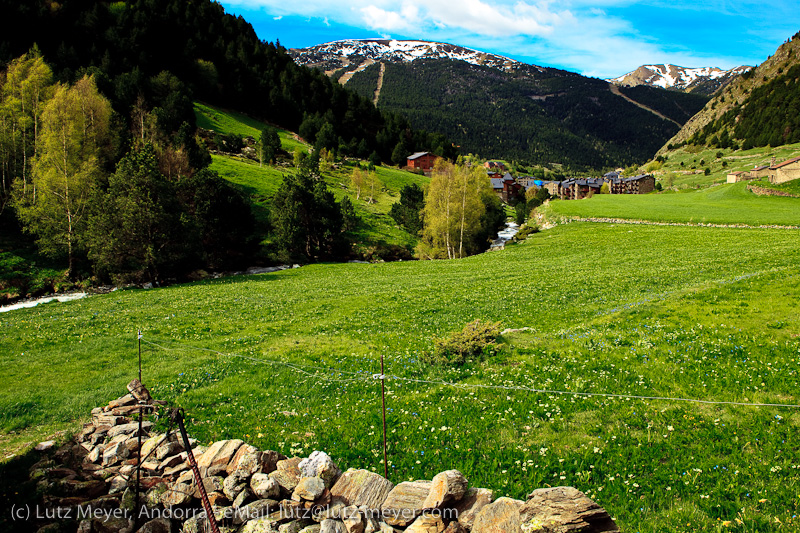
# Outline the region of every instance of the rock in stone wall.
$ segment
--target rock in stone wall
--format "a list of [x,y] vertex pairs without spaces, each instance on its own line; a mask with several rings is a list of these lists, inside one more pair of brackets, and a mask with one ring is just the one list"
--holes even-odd
[[[439,473],[430,481],[400,482],[397,486],[373,471],[350,469],[343,473],[327,454],[317,450],[308,457],[288,458],[275,451],[262,451],[238,439],[223,440],[204,447],[190,439],[189,446],[198,464],[202,482],[221,533],[461,533],[519,532],[532,533],[611,533],[619,531],[608,513],[579,491],[569,486],[534,490],[525,502],[508,498],[495,499],[491,490],[469,487],[466,477],[455,469]],[[151,422],[143,422],[139,435],[139,423],[132,418],[137,412],[152,413],[158,404],[143,385],[135,380],[127,387],[131,393],[92,411],[92,421],[68,443],[54,451],[52,443],[44,443],[36,449],[46,456],[30,470],[47,508],[56,511],[47,516],[69,516],[68,520],[40,521],[41,531],[169,533],[205,533],[210,525],[202,507],[200,487],[188,463],[188,451],[174,432],[168,436],[154,432]],[[137,467],[140,461],[138,506],[136,499]]]

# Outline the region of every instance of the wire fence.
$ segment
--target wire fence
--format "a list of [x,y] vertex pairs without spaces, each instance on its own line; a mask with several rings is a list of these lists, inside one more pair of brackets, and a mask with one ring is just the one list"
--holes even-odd
[[[545,395],[553,395],[592,398],[591,397],[665,402],[672,403],[689,403],[709,405],[722,405],[760,408],[764,407],[775,408],[800,409],[800,405],[787,403],[769,403],[721,400],[637,394],[625,394],[609,392],[587,392],[540,388],[522,384],[478,384],[406,377],[390,374],[373,374],[366,371],[356,372],[327,367],[274,360],[215,350],[173,341],[179,347],[173,348],[142,338],[142,342],[165,351],[180,351],[193,350],[211,353],[222,357],[237,358],[255,363],[285,367],[317,379],[334,382],[349,382],[379,380],[392,380],[400,382],[416,383],[461,389],[514,391]],[[330,374],[354,376],[350,378],[334,378]]]

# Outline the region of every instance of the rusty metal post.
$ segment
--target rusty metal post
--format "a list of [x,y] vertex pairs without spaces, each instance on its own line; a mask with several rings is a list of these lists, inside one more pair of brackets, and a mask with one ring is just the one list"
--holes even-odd
[[[143,413],[144,402],[138,400],[139,405],[138,414],[139,412],[138,429],[138,442],[136,478],[135,505],[134,509],[136,514],[134,518],[134,524],[137,529],[139,525],[140,505],[140,493],[141,489],[140,482],[140,476],[142,461],[141,453],[142,447]],[[142,337],[141,330],[137,331],[138,355],[138,375],[139,383],[142,384],[142,370],[141,341]]]
[[200,493],[204,509],[211,528],[212,533],[219,533],[219,531],[213,511],[203,484],[199,469],[191,449],[188,436],[184,424],[184,417],[183,410],[179,408],[174,408],[169,416],[173,422],[177,423],[187,452],[189,463],[194,474],[198,489]]
[[385,355],[381,354],[381,381],[382,403],[383,431],[383,449],[385,473],[385,477],[388,481],[388,471],[387,448],[387,432],[386,413],[385,390],[384,356]]
[[143,410],[144,402],[140,401],[139,402],[138,440],[138,449],[137,456],[138,454],[136,474],[136,481],[135,504],[134,508],[136,515],[134,518],[135,527],[138,527],[139,523],[140,507],[139,509],[140,501],[140,492],[141,488],[140,481],[140,475],[142,463],[141,451],[142,449],[142,438],[143,416]]

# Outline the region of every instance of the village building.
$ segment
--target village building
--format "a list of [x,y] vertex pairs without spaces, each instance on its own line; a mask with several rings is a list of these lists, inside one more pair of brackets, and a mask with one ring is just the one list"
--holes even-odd
[[774,184],[778,184],[797,179],[800,179],[800,157],[795,157],[797,158],[790,159],[778,164],[772,165],[769,169],[769,181]]
[[505,164],[499,161],[488,161],[484,163],[484,167],[488,170],[491,170],[499,172],[506,172],[506,168]]
[[433,168],[435,161],[439,157],[427,152],[418,152],[407,157],[407,167],[413,169],[419,169],[425,172],[430,172]]
[[561,182],[557,181],[549,180],[551,181],[545,181],[543,185],[544,187],[552,197],[559,197],[560,195]]
[[736,183],[743,180],[743,176],[747,176],[747,173],[742,171],[735,171],[727,174],[726,182],[729,184]]
[[768,178],[770,173],[770,167],[766,165],[764,166],[758,166],[747,172],[752,179],[757,179]]
[[623,181],[626,182],[626,194],[645,194],[655,190],[655,179],[653,175],[643,174],[629,178],[624,178]]
[[562,199],[581,199],[585,198],[591,194],[599,194],[603,181],[601,178],[591,178],[587,179],[572,179],[561,182],[560,193],[559,197]]
[[604,184],[608,185],[609,194],[645,194],[655,190],[655,179],[653,175],[644,174],[628,178],[623,178],[615,171],[606,174],[601,178],[572,179],[545,185],[552,196],[556,196],[562,199],[581,199],[587,197],[590,193],[595,194],[600,192]]
[[490,178],[491,185],[493,190],[503,202],[507,203],[522,189],[522,185],[517,182],[510,173],[506,173],[502,178],[496,177]]

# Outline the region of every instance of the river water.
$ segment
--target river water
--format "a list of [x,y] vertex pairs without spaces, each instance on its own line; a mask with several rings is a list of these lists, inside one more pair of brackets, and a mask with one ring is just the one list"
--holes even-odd
[[63,302],[80,299],[86,297],[89,293],[82,292],[80,293],[74,293],[57,296],[49,296],[31,300],[28,300],[5,306],[0,307],[0,313],[25,308],[34,307],[40,304],[54,301]]
[[519,231],[519,225],[514,222],[507,222],[505,228],[498,233],[498,238],[493,241],[489,251],[501,250],[504,249],[505,243],[512,239]]

